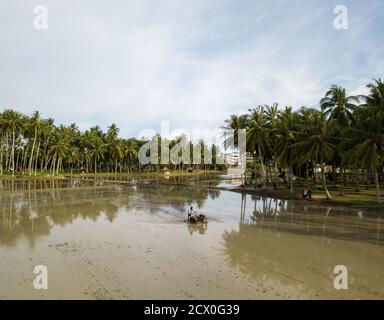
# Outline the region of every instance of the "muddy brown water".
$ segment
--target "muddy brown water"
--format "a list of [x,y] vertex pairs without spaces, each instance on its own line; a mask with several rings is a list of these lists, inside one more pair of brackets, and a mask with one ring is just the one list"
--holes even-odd
[[[100,181],[89,182],[60,181],[14,184],[2,182],[0,188],[0,299],[264,299],[384,299],[384,251],[383,212],[344,207],[330,207],[314,203],[263,198],[226,191],[209,190],[192,187],[153,184],[128,186],[103,185]],[[35,290],[33,284],[35,277],[33,270],[35,265],[45,265],[48,269],[48,290]],[[186,224],[186,210],[190,205],[207,216],[209,221],[206,226]],[[348,289],[334,289],[335,265],[345,265],[348,271]]]

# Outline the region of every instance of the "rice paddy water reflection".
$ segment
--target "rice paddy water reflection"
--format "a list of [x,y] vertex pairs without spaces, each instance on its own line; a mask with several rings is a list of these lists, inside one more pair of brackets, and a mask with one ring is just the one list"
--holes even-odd
[[[384,241],[382,212],[361,208],[333,207],[314,202],[290,201],[259,197],[226,191],[169,184],[129,181],[132,185],[108,183],[100,179],[64,179],[33,181],[1,181],[0,189],[0,298],[30,298],[141,299],[182,298],[203,299],[222,298],[245,299],[270,298],[274,299],[297,298],[384,298]],[[33,267],[39,264],[47,265],[49,273],[49,289],[40,291],[33,289]],[[342,264],[348,268],[349,290],[336,290],[333,286],[333,266]],[[186,209],[191,205],[208,216],[208,226],[186,224]],[[211,180],[218,186],[228,185],[230,181]],[[200,181],[181,181],[186,184],[205,183]]]

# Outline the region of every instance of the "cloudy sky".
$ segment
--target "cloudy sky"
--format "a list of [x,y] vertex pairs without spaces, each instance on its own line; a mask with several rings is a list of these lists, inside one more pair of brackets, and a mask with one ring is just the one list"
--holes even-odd
[[[315,106],[328,87],[336,83],[344,85],[351,93],[362,92],[366,83],[373,78],[384,77],[384,0],[351,1],[296,0],[111,0],[107,1],[93,0],[2,0],[0,10],[0,109],[13,108],[27,114],[39,109],[44,117],[53,117],[59,123],[76,122],[82,130],[97,124],[104,129],[113,121],[120,127],[122,136],[137,136],[142,128],[159,128],[161,120],[169,120],[172,128],[217,128],[229,114],[245,112],[249,107],[278,101],[281,106],[291,105],[295,108],[305,105]],[[48,10],[48,30],[35,30],[33,8],[39,4],[45,5]],[[334,7],[341,4],[348,8],[348,30],[335,30],[333,23],[335,18]]]

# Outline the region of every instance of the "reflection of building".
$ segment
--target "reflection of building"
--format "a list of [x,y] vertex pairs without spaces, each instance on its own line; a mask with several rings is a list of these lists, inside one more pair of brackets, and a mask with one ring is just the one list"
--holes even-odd
[[238,167],[240,163],[240,153],[236,151],[234,152],[233,152],[225,154],[225,164],[231,167]]

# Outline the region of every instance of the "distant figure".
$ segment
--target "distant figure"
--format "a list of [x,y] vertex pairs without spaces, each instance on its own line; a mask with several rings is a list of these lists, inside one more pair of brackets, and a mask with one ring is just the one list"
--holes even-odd
[[192,205],[188,211],[188,221],[192,221],[191,220],[192,215],[194,215],[197,213],[193,210],[193,206]]
[[310,188],[306,187],[305,189],[304,187],[303,194],[303,198],[306,199],[311,199],[311,192]]
[[193,206],[192,205],[188,211],[188,222],[195,223],[199,222],[206,223],[207,223],[207,219],[205,215],[203,214],[198,214],[193,210]]

